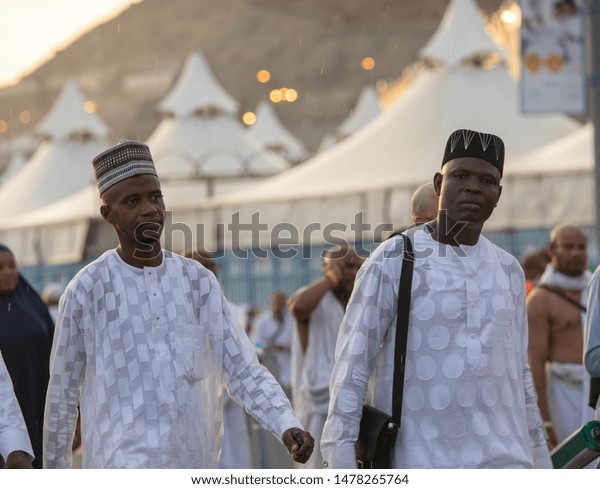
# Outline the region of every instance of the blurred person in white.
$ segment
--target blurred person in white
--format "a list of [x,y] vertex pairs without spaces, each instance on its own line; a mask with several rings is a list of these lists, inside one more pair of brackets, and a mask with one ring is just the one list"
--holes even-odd
[[341,322],[354,286],[356,274],[363,261],[353,249],[343,246],[335,246],[325,252],[323,271],[323,277],[300,289],[289,299],[290,310],[296,320],[300,345],[304,352],[302,379],[303,397],[302,401],[303,417],[307,428],[315,439],[316,448],[309,462],[303,468],[322,468],[322,457],[318,447],[321,434],[326,417],[329,400],[329,382],[334,362],[335,346]]
[[281,388],[269,372],[259,364],[255,351],[242,328],[234,318],[215,275],[195,261],[162,249],[160,242],[166,211],[160,184],[149,148],[145,144],[133,141],[123,141],[93,158],[92,162],[101,199],[101,216],[114,228],[119,244],[80,271],[68,285],[61,299],[51,359],[51,374],[45,413],[44,438],[44,466],[48,468],[68,468],[71,464],[71,444],[80,403],[83,445],[82,468],[217,468],[221,448],[223,408],[222,387],[267,430],[280,439],[297,462],[305,462],[312,452],[313,440],[302,428]]
[[263,356],[272,356],[275,364],[272,372],[282,387],[289,392],[291,381],[291,344],[294,325],[293,319],[286,306],[286,295],[280,291],[276,291],[271,295],[270,308],[263,311],[257,315],[254,321],[252,339],[254,344]]
[[550,260],[537,284],[527,297],[527,308],[529,328],[529,360],[538,397],[538,404],[548,436],[549,445],[551,449],[592,418],[593,413],[588,406],[589,377],[582,364],[583,341],[586,310],[586,292],[592,274],[587,269],[587,237],[581,228],[571,223],[562,223],[552,228],[548,250]]
[[58,305],[62,294],[64,290],[64,287],[58,283],[53,282],[46,285],[43,290],[41,296],[43,302],[47,305],[51,318],[55,323],[58,310]]
[[10,376],[7,370],[3,359],[0,352],[0,468],[11,469],[33,469],[31,462],[34,456],[27,428],[14,392]]
[[[439,198],[438,218],[434,221],[409,231],[415,254],[409,322],[404,391],[401,425],[390,462],[392,468],[552,468],[527,357],[527,324],[524,274],[517,260],[481,235],[482,228],[499,201],[504,157],[504,144],[498,136],[460,128],[449,136],[442,160],[442,168],[432,179]],[[333,468],[356,468],[355,446],[365,399],[378,409],[391,414],[394,361],[395,330],[404,238],[396,235],[382,243],[359,270],[355,287],[342,323],[336,349],[336,362],[331,376],[329,413],[322,435],[321,449],[326,467]]]

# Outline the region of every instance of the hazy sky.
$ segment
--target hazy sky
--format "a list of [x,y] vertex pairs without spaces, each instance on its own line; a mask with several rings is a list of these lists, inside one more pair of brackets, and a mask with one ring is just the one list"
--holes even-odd
[[138,3],[142,0],[0,0],[0,86],[10,84],[52,55],[58,49],[63,47],[80,34],[97,23],[114,16],[132,3]]

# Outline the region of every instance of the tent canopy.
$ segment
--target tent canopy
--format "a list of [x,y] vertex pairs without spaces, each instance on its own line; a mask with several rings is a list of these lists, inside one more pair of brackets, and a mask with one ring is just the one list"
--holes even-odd
[[238,103],[232,98],[215,78],[204,56],[196,52],[191,52],[187,57],[182,71],[174,87],[158,106],[162,114],[177,117],[184,117],[199,111],[212,109],[219,112],[235,115],[238,109]]
[[419,77],[409,91],[395,104],[364,129],[325,152],[302,164],[232,196],[217,197],[206,205],[216,206],[236,202],[264,202],[334,195],[419,184],[430,180],[439,169],[446,141],[450,133],[459,128],[475,129],[496,134],[504,140],[508,158],[536,148],[570,133],[579,126],[576,122],[561,116],[525,117],[518,112],[517,85],[502,65],[490,69],[468,66],[453,69],[442,67],[428,70]]
[[299,161],[305,158],[307,153],[306,149],[301,141],[290,133],[277,116],[273,107],[269,102],[262,101],[257,105],[256,116],[256,122],[248,128],[248,132],[268,149],[280,154],[290,161]]
[[36,127],[36,132],[44,138],[50,140],[57,142],[67,139],[75,135],[86,135],[96,139],[101,140],[107,137],[109,130],[105,123],[94,113],[90,113],[84,110],[85,99],[77,83],[73,81],[69,81],[64,86],[59,96],[49,111]]
[[482,28],[483,21],[480,11],[473,0],[451,0],[440,25],[432,37],[420,51],[420,58],[436,61],[451,67],[461,63],[468,59],[478,56],[494,54],[499,55],[502,59],[506,58],[504,50],[491,39]]

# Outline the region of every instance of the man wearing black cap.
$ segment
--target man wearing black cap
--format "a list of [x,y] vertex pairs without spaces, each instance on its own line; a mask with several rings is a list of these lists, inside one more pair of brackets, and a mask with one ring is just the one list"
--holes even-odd
[[297,462],[305,462],[312,452],[313,438],[301,428],[284,393],[270,374],[259,364],[251,344],[231,313],[214,274],[195,261],[161,249],[159,240],[164,225],[165,207],[159,181],[149,149],[144,143],[123,141],[96,157],[92,162],[102,202],[101,215],[115,229],[119,244],[79,272],[67,287],[61,299],[51,360],[51,373],[45,413],[44,446],[44,466],[50,468],[68,468],[71,463],[71,445],[80,404],[84,468],[216,468],[222,433],[222,386],[267,429],[280,438]]
[[[450,134],[439,172],[432,181],[440,202],[437,219],[409,232],[415,255],[406,357],[402,421],[390,462],[395,468],[516,468],[551,467],[527,357],[527,329],[524,275],[516,259],[481,236],[481,229],[500,199],[504,151],[503,141],[494,135],[463,129]],[[332,375],[329,414],[323,433],[321,446],[325,465],[332,468],[355,468],[354,445],[358,435],[363,399],[383,412],[391,413],[396,319],[404,237],[395,236],[380,245],[361,268],[341,328],[336,348],[337,359]]]

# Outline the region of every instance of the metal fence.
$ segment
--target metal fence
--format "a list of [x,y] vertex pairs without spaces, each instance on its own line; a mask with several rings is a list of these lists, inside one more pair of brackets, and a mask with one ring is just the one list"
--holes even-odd
[[[288,295],[321,276],[324,246],[306,247],[288,248],[285,257],[281,257],[281,250],[252,250],[241,256],[229,251],[223,253],[215,260],[219,266],[219,277],[226,296],[231,302],[239,304],[255,304],[261,306],[267,306],[272,292],[281,291]],[[549,239],[550,229],[529,229],[531,230],[507,231],[485,234],[491,241],[520,259],[524,255],[547,245]],[[65,286],[77,272],[90,262],[51,266],[25,267],[20,271],[38,291],[42,291],[45,285],[51,282],[57,282]],[[589,263],[592,270],[599,261],[595,245],[594,228],[586,228],[590,246]],[[378,245],[371,243],[358,243],[357,249],[367,254]]]

